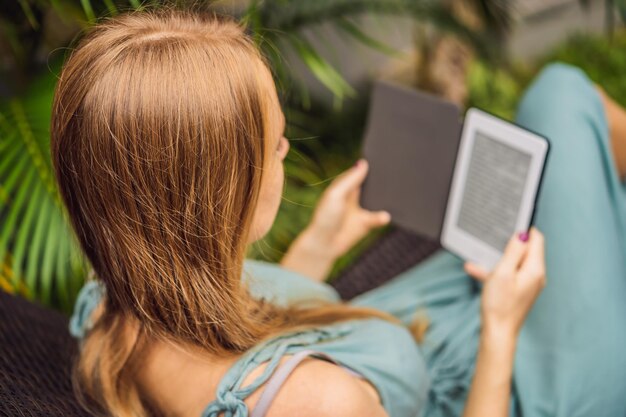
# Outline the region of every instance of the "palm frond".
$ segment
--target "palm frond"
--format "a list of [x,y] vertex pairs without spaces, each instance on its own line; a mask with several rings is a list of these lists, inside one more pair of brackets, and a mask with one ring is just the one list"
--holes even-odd
[[310,1],[288,0],[252,0],[242,19],[248,25],[260,45],[269,56],[275,68],[283,66],[283,62],[273,62],[278,58],[275,51],[268,51],[267,46],[273,47],[283,39],[287,39],[290,47],[311,72],[334,96],[336,102],[340,103],[343,99],[354,95],[352,88],[309,42],[303,33],[304,29],[314,33],[320,23],[329,22],[358,42],[381,52],[392,55],[398,52],[378,41],[350,21],[351,18],[368,13],[380,15],[411,16],[418,24],[427,22],[432,24],[442,31],[453,33],[468,41],[484,59],[493,60],[499,58],[500,36],[494,36],[494,31],[498,34],[509,29],[511,22],[511,0],[472,0],[476,9],[486,24],[486,30],[477,30],[470,28],[456,17],[440,2],[432,0],[322,0]]
[[333,93],[340,102],[345,96],[355,96],[355,91],[336,69],[318,53],[314,47],[303,37],[294,36],[290,38],[291,44],[297,52],[299,56],[317,78]]
[[39,28],[39,24],[36,18],[30,5],[27,0],[17,0],[20,5],[28,21],[31,26],[35,30]]
[[87,17],[87,20],[91,23],[95,22],[96,18],[93,7],[90,0],[80,0],[86,17]]
[[49,138],[48,129],[50,119],[53,88],[56,78],[50,72],[32,85],[28,93],[20,99],[14,99],[2,107],[0,121],[0,184],[4,196],[0,204],[0,221],[2,228],[0,235],[0,258],[11,275],[10,282],[12,288],[24,287],[29,297],[68,309],[83,278],[82,268],[76,268],[76,262],[72,262],[70,258],[81,258],[80,251],[71,231],[58,195],[51,168],[48,147]]
[[396,57],[401,55],[400,51],[372,37],[358,27],[359,26],[347,18],[341,18],[337,20],[337,27],[353,38],[372,49],[392,57]]

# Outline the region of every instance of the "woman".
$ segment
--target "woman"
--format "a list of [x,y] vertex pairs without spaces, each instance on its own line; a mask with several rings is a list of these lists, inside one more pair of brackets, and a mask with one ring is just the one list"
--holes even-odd
[[[618,324],[626,315],[626,266],[624,262],[624,196],[610,152],[609,134],[601,101],[590,83],[576,70],[557,66],[545,71],[526,96],[519,113],[519,122],[552,138],[553,149],[537,213],[537,224],[546,234],[550,283],[522,328],[523,321],[544,284],[543,237],[536,229],[512,238],[499,265],[490,274],[443,252],[347,305],[339,304],[337,294],[322,282],[334,260],[369,231],[390,221],[387,212],[369,213],[358,206],[358,189],[368,170],[364,160],[335,180],[320,201],[310,225],[292,245],[279,267],[244,260],[246,246],[268,232],[278,209],[283,181],[282,161],[290,147],[283,136],[284,122],[270,72],[250,40],[237,24],[197,14],[170,11],[119,16],[93,28],[66,62],[56,90],[53,109],[51,150],[56,177],[73,226],[98,279],[87,284],[81,293],[71,325],[73,333],[83,341],[74,384],[92,410],[110,415],[241,416],[402,416],[625,415],[625,361],[620,351],[626,340]],[[428,325],[418,344],[407,328],[426,321]],[[613,333],[596,333],[602,324]],[[482,291],[466,273],[481,281]],[[606,97],[605,104],[621,115]]]

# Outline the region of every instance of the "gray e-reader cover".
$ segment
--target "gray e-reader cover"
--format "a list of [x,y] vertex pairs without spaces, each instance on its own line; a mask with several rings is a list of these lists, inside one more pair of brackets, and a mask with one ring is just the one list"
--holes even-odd
[[452,103],[407,87],[380,81],[375,84],[371,98],[366,131],[363,146],[363,155],[369,164],[369,173],[361,190],[361,205],[368,210],[386,210],[390,213],[394,224],[437,241],[441,234],[462,129],[461,110]]

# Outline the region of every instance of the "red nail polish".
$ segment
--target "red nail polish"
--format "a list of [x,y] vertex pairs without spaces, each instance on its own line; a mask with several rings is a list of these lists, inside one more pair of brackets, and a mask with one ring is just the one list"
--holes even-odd
[[529,238],[529,236],[528,232],[520,232],[518,238],[519,236],[520,241],[525,242],[527,242]]

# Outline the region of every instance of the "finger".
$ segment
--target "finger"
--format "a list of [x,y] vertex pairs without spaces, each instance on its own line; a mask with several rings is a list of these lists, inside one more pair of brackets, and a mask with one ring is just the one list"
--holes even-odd
[[544,238],[543,234],[537,229],[533,227],[530,231],[529,236],[529,240],[528,255],[540,260],[544,258],[545,245]]
[[527,234],[521,233],[513,236],[509,241],[505,249],[504,253],[499,262],[496,266],[495,270],[500,272],[504,271],[509,272],[516,271],[522,262],[527,252],[528,248],[527,242],[525,242]]
[[520,270],[525,272],[524,276],[535,277],[545,275],[545,247],[544,238],[541,232],[535,228],[532,228],[529,233],[528,248],[528,252],[520,269]]
[[385,211],[378,211],[374,212],[365,210],[366,216],[366,221],[369,227],[378,227],[383,226],[387,224],[391,221],[391,216],[389,212]]
[[466,273],[475,279],[482,282],[486,281],[489,275],[488,271],[487,271],[482,267],[467,261],[464,265],[464,269]]
[[359,186],[352,190],[348,195],[347,200],[351,203],[353,203],[360,207],[360,203],[361,185],[363,184],[359,184]]
[[347,196],[351,192],[357,190],[363,182],[367,175],[369,166],[366,160],[360,158],[354,166],[335,179],[331,185],[333,193],[343,196]]

